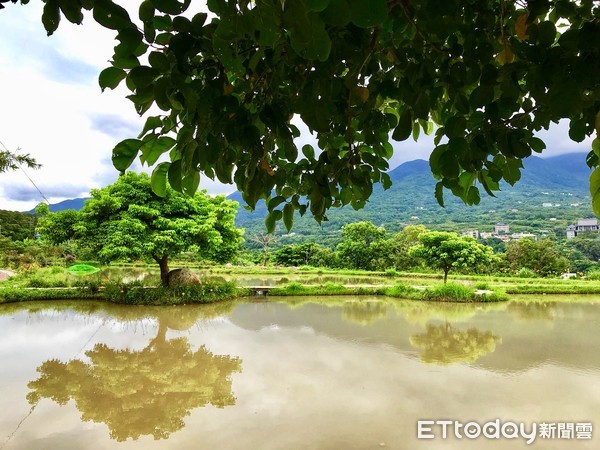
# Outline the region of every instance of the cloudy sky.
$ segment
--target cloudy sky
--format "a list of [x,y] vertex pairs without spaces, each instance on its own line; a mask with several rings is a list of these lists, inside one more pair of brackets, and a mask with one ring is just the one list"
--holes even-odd
[[[99,72],[108,65],[114,46],[114,33],[99,26],[88,15],[83,26],[75,26],[63,19],[57,32],[48,38],[41,23],[42,2],[32,2],[25,6],[8,4],[6,9],[0,11],[0,143],[13,152],[18,149],[33,156],[44,167],[35,171],[25,169],[44,195],[53,203],[69,198],[86,196],[91,188],[102,187],[114,181],[118,175],[110,160],[112,147],[120,140],[138,135],[144,121],[135,112],[133,106],[125,97],[129,92],[124,88],[101,93],[97,80]],[[43,199],[21,170],[0,175],[0,209],[29,210]],[[590,141],[578,144],[569,141],[565,122],[539,136],[546,140],[549,149],[544,156],[577,151],[589,151]],[[433,147],[431,139],[423,139],[416,143],[409,141],[396,145],[391,167],[406,161],[427,157]],[[202,185],[212,193],[232,192],[234,188],[203,179]],[[137,162],[135,168],[142,169]]]

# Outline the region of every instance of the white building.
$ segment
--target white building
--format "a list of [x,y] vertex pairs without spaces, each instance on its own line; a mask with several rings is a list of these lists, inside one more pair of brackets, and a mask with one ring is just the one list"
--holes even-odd
[[579,219],[576,225],[571,225],[566,228],[566,238],[572,238],[576,237],[579,233],[584,232],[598,232],[600,228],[599,227],[597,218],[588,218],[584,219]]
[[510,226],[508,225],[510,224],[502,223],[497,223],[495,224],[495,228],[494,230],[495,234],[505,233],[509,233]]

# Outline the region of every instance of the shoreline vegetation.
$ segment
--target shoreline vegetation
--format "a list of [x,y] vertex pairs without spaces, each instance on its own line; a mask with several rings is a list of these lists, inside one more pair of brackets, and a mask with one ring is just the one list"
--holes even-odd
[[[74,275],[64,268],[55,266],[18,274],[0,283],[0,304],[5,303],[41,300],[87,299],[134,305],[178,305],[216,302],[255,295],[258,290],[271,296],[330,296],[347,295],[384,296],[418,301],[471,303],[507,301],[511,295],[600,294],[600,281],[581,279],[571,280],[494,276],[452,275],[448,284],[440,284],[442,277],[439,273],[377,272],[354,270],[326,270],[308,267],[290,268],[269,268],[218,266],[197,266],[193,267],[205,277],[200,283],[183,286],[169,287],[158,286],[158,274],[149,266],[127,264],[110,266],[90,275]],[[235,280],[245,276],[247,283],[249,277],[268,278],[271,284],[263,289],[256,289],[256,283],[245,286]],[[133,270],[133,276],[127,277],[122,275]]]

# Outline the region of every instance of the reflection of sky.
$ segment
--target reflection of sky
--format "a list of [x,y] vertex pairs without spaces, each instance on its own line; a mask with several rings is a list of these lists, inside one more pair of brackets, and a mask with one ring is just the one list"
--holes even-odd
[[[299,305],[292,309],[281,303],[241,304],[225,318],[201,321],[184,331],[168,331],[167,337],[185,336],[195,350],[203,344],[214,354],[242,358],[242,373],[233,375],[233,393],[237,399],[236,406],[219,409],[210,406],[193,410],[186,420],[187,427],[161,442],[148,438],[120,443],[110,441],[105,424],[82,423],[73,402],[62,408],[49,400],[42,401],[5,448],[200,448],[281,449],[310,448],[375,448],[384,442],[387,448],[432,449],[431,442],[415,440],[416,420],[454,418],[465,421],[475,419],[591,421],[600,424],[600,361],[584,352],[578,362],[576,355],[583,345],[598,346],[600,310],[590,305],[558,305],[555,322],[517,320],[510,311],[479,309],[471,318],[453,324],[456,328],[490,330],[502,337],[502,344],[474,365],[458,364],[443,367],[421,364],[417,349],[411,348],[409,337],[424,330],[420,322],[410,323],[392,305],[387,315],[368,325],[344,321],[342,306],[328,307],[316,304]],[[113,348],[143,348],[157,334],[156,321],[104,322],[105,314],[85,316],[54,312],[28,317],[25,313],[0,317],[0,360],[3,364],[0,418],[0,437],[10,434],[29,411],[26,382],[37,378],[36,367],[51,357],[69,361],[101,341]],[[482,448],[481,442],[447,442],[434,448]],[[485,448],[526,448],[509,441],[486,443]],[[563,441],[549,441],[533,448],[571,448]],[[591,443],[572,441],[572,448],[585,449],[598,448],[598,439]],[[529,370],[502,372],[503,361],[526,368],[533,365]],[[541,348],[536,364],[527,347]],[[574,325],[574,317],[580,317],[579,326]]]

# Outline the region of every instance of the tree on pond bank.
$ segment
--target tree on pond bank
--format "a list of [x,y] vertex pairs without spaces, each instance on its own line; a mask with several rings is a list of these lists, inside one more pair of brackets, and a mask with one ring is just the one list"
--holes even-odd
[[[151,258],[159,264],[162,284],[168,286],[169,258],[185,251],[191,251],[206,259],[226,263],[236,254],[242,239],[242,231],[235,228],[234,219],[238,203],[227,200],[223,196],[210,197],[203,192],[188,196],[167,188],[162,198],[152,192],[149,175],[127,172],[111,185],[91,192],[92,196],[79,213],[79,221],[73,228],[75,237],[90,246],[100,261],[105,262]],[[41,232],[51,227],[55,217],[61,219],[60,215],[55,216],[51,213],[41,220]]]
[[[42,20],[49,35],[58,28],[61,17],[73,23],[82,23],[85,9],[103,27],[114,30],[118,43],[109,67],[100,74],[100,87],[113,89],[123,81],[132,92],[129,97],[140,116],[156,106],[164,112],[148,117],[140,138],[123,140],[113,150],[113,164],[122,172],[138,157],[153,166],[162,154],[169,154],[171,161],[159,163],[153,174],[158,188],[168,181],[180,191],[195,192],[201,172],[224,182],[234,182],[251,208],[261,198],[269,199],[269,232],[280,218],[288,228],[296,212],[310,210],[318,221],[325,219],[328,208],[348,204],[357,209],[365,205],[377,181],[389,187],[388,163],[395,151],[390,141],[399,141],[436,131],[430,158],[431,171],[439,180],[434,193],[441,204],[448,189],[469,204],[479,203],[481,193],[499,191],[502,180],[512,184],[520,179],[523,159],[546,148],[535,133],[565,118],[569,123],[569,137],[578,143],[600,131],[600,5],[593,0],[567,1],[428,0],[424,1],[377,0],[207,1],[209,12],[188,13],[191,1],[144,0],[133,18],[126,9],[110,0],[46,0]],[[300,133],[295,117],[315,133],[320,151],[307,144],[299,150],[295,140]],[[600,168],[595,168],[591,185],[595,210],[600,211]],[[591,167],[599,166],[600,140],[594,140],[588,162]]]
[[493,252],[490,247],[480,244],[473,238],[465,236],[459,236],[455,233],[431,231],[422,233],[419,237],[421,244],[411,249],[411,256],[423,259],[426,265],[432,268],[442,269],[444,273],[444,285],[447,281],[447,277],[450,270],[454,268],[462,269],[475,270],[490,264],[494,258]]

